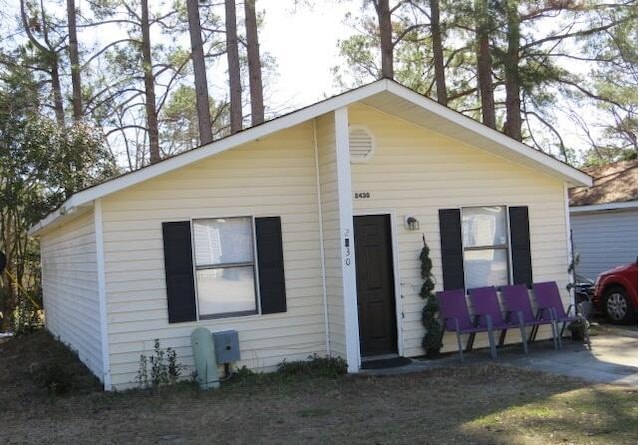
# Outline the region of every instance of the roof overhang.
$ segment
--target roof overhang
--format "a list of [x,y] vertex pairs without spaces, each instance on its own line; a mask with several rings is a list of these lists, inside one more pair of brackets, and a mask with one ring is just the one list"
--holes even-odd
[[638,208],[638,201],[628,201],[630,202],[625,202],[609,203],[579,206],[571,206],[569,209],[571,214],[586,213],[598,212],[605,211],[613,211],[629,209]]
[[94,205],[93,201],[153,178],[279,131],[305,122],[355,103],[360,102],[421,126],[429,128],[476,147],[481,148],[495,155],[546,173],[566,182],[571,186],[589,186],[593,183],[590,176],[544,153],[516,141],[466,116],[421,95],[391,80],[382,79],[314,104],[190,151],[175,156],[76,193],[60,207],[31,228],[28,234],[37,235],[59,223],[71,209]]

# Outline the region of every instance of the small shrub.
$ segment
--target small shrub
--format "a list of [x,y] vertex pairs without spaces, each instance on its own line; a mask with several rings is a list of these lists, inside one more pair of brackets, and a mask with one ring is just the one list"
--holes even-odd
[[38,366],[34,371],[34,381],[40,386],[47,389],[48,392],[53,395],[63,395],[68,393],[73,386],[73,374],[62,364],[58,362],[52,362]]
[[316,354],[314,354],[308,357],[308,360],[288,361],[286,359],[278,365],[277,372],[282,375],[287,376],[297,376],[301,375],[305,376],[331,378],[335,378],[347,372],[347,364],[345,360],[339,357],[322,357]]
[[173,385],[177,383],[182,372],[183,366],[177,363],[177,353],[170,347],[165,350],[161,348],[159,339],[154,339],[154,351],[152,356],[148,357],[144,354],[140,354],[139,367],[136,377],[136,381],[138,385],[144,388],[153,388],[154,390],[162,386]]
[[250,369],[243,365],[241,368],[235,370],[231,375],[227,381],[231,384],[239,384],[241,385],[254,384],[260,381],[264,375],[256,373]]
[[144,354],[140,354],[139,365],[138,371],[136,377],[136,381],[140,387],[146,388],[149,387],[148,368],[148,357]]
[[10,328],[16,337],[30,334],[42,328],[44,324],[43,321],[43,313],[41,309],[36,306],[32,300],[21,296],[18,303],[10,317]]

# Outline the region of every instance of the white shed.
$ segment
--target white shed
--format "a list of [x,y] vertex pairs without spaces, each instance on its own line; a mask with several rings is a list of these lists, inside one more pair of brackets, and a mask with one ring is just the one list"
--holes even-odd
[[[422,306],[419,256],[424,236],[431,249],[438,289],[554,280],[564,289],[568,280],[568,187],[591,184],[590,176],[385,78],[212,143],[79,192],[31,230],[41,241],[44,301],[47,329],[77,350],[80,358],[102,379],[106,388],[128,388],[135,379],[140,353],[152,350],[154,338],[175,349],[182,364],[192,365],[189,334],[200,325],[212,331],[237,330],[242,360],[236,365],[258,370],[273,370],[282,360],[303,359],[312,354],[339,356],[347,360],[349,372],[359,372],[363,356],[390,354],[408,357],[422,355]],[[455,337],[446,336],[445,351],[456,349]],[[465,245],[469,239],[483,240],[482,245]],[[419,224],[404,225],[409,215]]]

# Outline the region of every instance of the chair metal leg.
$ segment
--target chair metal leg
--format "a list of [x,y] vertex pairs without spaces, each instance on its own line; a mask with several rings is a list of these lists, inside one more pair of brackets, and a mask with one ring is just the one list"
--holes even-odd
[[520,328],[522,341],[523,345],[524,353],[527,354],[528,354],[528,347],[526,335],[526,329],[524,325],[522,324],[520,324]]
[[563,345],[562,344],[562,337],[566,323],[567,322],[563,323],[563,324],[562,328],[559,328],[559,322],[556,322],[555,324],[556,328],[558,345],[558,349],[562,349]]
[[559,345],[558,336],[557,327],[555,322],[552,322],[550,326],[551,326],[553,338],[554,345],[554,349],[557,350],[561,347]]
[[489,341],[491,354],[491,358],[493,359],[497,359],[497,352],[495,340],[492,329],[489,329],[488,332]]
[[472,333],[470,333],[467,341],[466,350],[468,352],[472,350],[475,339],[476,333],[474,332]]
[[505,329],[503,329],[500,336],[498,346],[501,347],[503,346],[505,341],[507,330]]
[[533,326],[530,335],[529,340],[530,342],[534,342],[536,338],[539,326],[538,324],[534,325]]
[[463,360],[463,354],[461,338],[460,334],[457,330],[456,332],[457,339],[459,354],[460,361],[462,364]]

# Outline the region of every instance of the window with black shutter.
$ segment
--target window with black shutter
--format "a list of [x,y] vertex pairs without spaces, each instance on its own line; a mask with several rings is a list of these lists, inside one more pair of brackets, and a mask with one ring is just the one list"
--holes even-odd
[[[286,311],[286,300],[281,223],[280,217],[254,218],[245,217],[198,219],[190,221],[162,223],[165,251],[165,266],[170,323],[255,314],[268,314]],[[259,295],[260,305],[256,304]]]
[[488,286],[497,286],[513,283],[531,283],[532,275],[528,207],[483,206],[458,209],[443,209],[439,211],[444,289],[469,288]]

